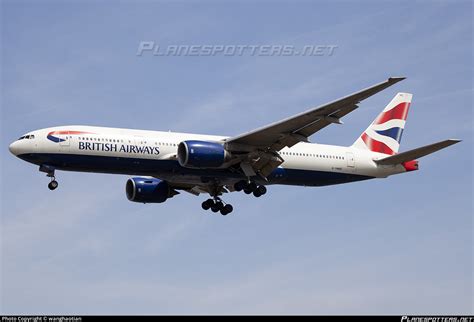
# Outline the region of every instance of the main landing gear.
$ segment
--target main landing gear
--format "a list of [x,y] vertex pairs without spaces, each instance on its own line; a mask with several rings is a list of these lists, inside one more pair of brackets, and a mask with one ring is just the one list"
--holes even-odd
[[220,211],[221,214],[225,216],[233,211],[233,208],[231,204],[224,204],[224,202],[218,197],[213,198],[215,199],[209,199],[205,201],[202,204],[202,208],[205,210],[209,210],[210,208],[212,212],[216,213]]
[[253,193],[254,197],[259,197],[265,194],[267,191],[266,187],[262,185],[258,185],[254,182],[253,181],[249,181],[241,180],[234,184],[234,189],[237,191],[244,191],[244,193],[249,194]]

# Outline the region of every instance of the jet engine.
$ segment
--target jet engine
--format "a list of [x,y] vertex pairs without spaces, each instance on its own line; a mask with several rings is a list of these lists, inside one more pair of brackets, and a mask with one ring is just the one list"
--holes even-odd
[[177,154],[180,165],[187,168],[218,168],[230,159],[230,154],[226,151],[221,143],[204,141],[191,140],[187,141],[184,141],[179,144]]
[[174,195],[178,193],[169,186],[168,182],[160,180],[155,178],[151,178],[135,177],[128,180],[126,184],[126,193],[128,200],[133,202],[148,203],[161,203],[172,197]]

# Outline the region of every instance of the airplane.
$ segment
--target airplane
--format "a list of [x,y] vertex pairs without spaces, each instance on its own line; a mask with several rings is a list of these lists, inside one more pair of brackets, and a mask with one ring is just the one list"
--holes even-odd
[[183,191],[196,195],[209,194],[209,198],[202,203],[202,208],[225,216],[233,211],[233,206],[222,201],[223,194],[238,191],[257,197],[264,195],[269,185],[323,186],[346,183],[376,178],[385,178],[392,175],[418,170],[419,166],[417,159],[459,142],[461,140],[449,139],[408,151],[399,153],[400,143],[412,97],[410,93],[398,93],[353,144],[349,147],[310,143],[309,137],[331,124],[342,124],[341,118],[358,108],[360,102],[397,83],[406,77],[392,77],[387,80],[345,97],[246,133],[232,137],[87,126],[60,126],[36,130],[23,135],[9,146],[11,153],[23,160],[39,166],[39,170],[50,177],[49,190],[55,190],[58,186],[55,176],[56,170],[118,174],[133,176],[126,181],[125,190],[128,200],[141,203],[162,203]]

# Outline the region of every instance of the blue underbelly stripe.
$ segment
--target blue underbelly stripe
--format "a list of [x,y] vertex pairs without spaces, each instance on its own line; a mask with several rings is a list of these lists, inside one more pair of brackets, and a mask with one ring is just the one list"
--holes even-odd
[[[174,160],[164,160],[100,156],[68,154],[52,154],[36,153],[19,155],[18,157],[33,164],[50,166],[59,170],[72,171],[105,173],[131,175],[157,176],[161,173],[210,178],[226,178],[245,179],[246,177],[238,173],[230,171],[226,169],[192,169],[181,167],[178,161]],[[322,171],[316,171],[285,168],[276,168],[268,177],[268,184],[306,185],[307,186],[321,186],[371,179],[374,177],[345,173]]]

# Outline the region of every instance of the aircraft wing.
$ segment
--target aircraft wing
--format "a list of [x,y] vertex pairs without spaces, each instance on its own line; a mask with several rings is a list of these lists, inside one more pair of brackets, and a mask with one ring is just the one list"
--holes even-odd
[[179,182],[172,180],[165,179],[160,176],[153,176],[160,180],[166,180],[171,188],[172,190],[172,196],[179,194],[178,190],[184,191],[197,196],[201,194],[201,193],[213,195],[221,195],[228,192],[233,191],[233,186],[220,183],[215,184],[211,183],[207,183],[198,184]]
[[308,137],[320,130],[333,123],[341,124],[340,118],[356,109],[361,101],[387,88],[406,78],[403,77],[392,77],[385,81],[350,95],[280,121],[226,140],[225,146],[228,151],[239,153],[248,153],[249,157],[245,160],[242,160],[241,167],[245,174],[249,176],[255,175],[255,171],[265,177],[283,161],[277,152],[286,146],[290,147],[300,142],[308,142]]
[[383,82],[340,99],[285,119],[250,132],[248,132],[227,140],[227,149],[234,151],[245,150],[246,147],[251,150],[258,149],[268,149],[277,151],[286,146],[290,147],[302,141],[308,141],[308,137],[325,127],[333,123],[341,123],[339,119],[357,108],[359,102],[387,88],[406,78],[403,77],[393,77]]

